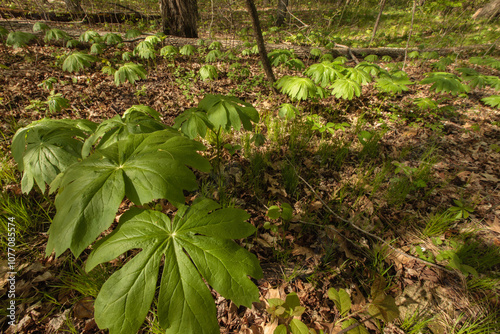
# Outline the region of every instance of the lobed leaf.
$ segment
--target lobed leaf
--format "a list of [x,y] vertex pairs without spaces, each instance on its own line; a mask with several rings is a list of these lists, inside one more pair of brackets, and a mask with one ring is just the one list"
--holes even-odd
[[327,61],[323,61],[323,62],[316,64],[311,65],[306,71],[305,74],[311,78],[315,83],[325,87],[329,85],[339,78],[344,78],[345,76],[344,74],[345,68],[338,63],[331,62]]
[[319,96],[318,89],[317,87],[311,79],[294,76],[284,76],[276,82],[277,89],[279,88],[281,92],[286,94],[293,100],[306,100],[310,98],[315,98]]
[[200,137],[204,138],[206,135],[207,129],[213,129],[213,124],[209,120],[206,112],[200,109],[196,108],[191,108],[186,110],[175,119],[175,123],[173,128],[178,129],[180,128],[182,133],[186,135],[188,138],[193,139],[199,135]]
[[207,113],[208,120],[214,125],[214,128],[220,128],[228,130],[232,127],[237,130],[239,130],[243,124],[244,129],[249,131],[252,130],[252,122],[255,123],[259,121],[259,115],[257,110],[252,105],[232,96],[216,95],[208,94],[199,102],[199,108]]
[[15,32],[10,32],[7,37],[6,44],[6,45],[11,46],[14,48],[18,48],[26,46],[31,40],[35,38],[35,35],[28,33],[20,31],[13,31]]
[[91,63],[96,61],[96,58],[94,56],[79,52],[75,52],[73,53],[67,57],[63,63],[62,68],[63,71],[73,72],[77,72],[86,67],[89,67]]
[[450,93],[454,95],[465,93],[469,91],[469,87],[461,83],[460,79],[455,75],[450,73],[444,72],[433,72],[427,74],[427,78],[423,79],[419,84],[432,84],[431,89],[436,91],[436,93],[444,92],[446,93]]
[[248,306],[259,299],[259,291],[248,277],[262,278],[262,271],[256,257],[229,239],[245,237],[255,232],[254,226],[244,222],[249,216],[245,211],[238,209],[219,209],[219,204],[205,198],[189,207],[181,206],[172,221],[162,212],[134,208],[122,215],[117,229],[97,243],[87,262],[86,269],[90,270],[98,264],[109,261],[131,249],[139,248],[143,250],[121,269],[113,274],[103,286],[96,300],[96,321],[101,328],[109,328],[111,334],[118,333],[122,334],[136,333],[145,319],[155,294],[161,259],[165,256],[165,264],[161,279],[158,301],[158,315],[161,326],[166,329],[166,333],[219,333],[216,311],[212,296],[202,278],[223,296],[232,300],[235,304]]
[[92,122],[84,120],[59,120],[43,119],[34,122],[27,126],[18,130],[12,140],[11,150],[14,158],[18,165],[19,170],[24,172],[21,183],[22,191],[28,194],[35,182],[42,192],[45,192],[46,184],[50,184],[56,177],[61,172],[81,158],[81,149],[84,141],[96,128],[96,124]]
[[486,104],[494,108],[500,108],[500,95],[491,95],[493,96],[486,97],[481,100],[482,101]]
[[142,79],[146,79],[147,75],[146,71],[142,65],[129,62],[121,66],[115,73],[115,78],[114,80],[116,87],[125,82],[128,81],[133,84],[138,80]]
[[336,98],[341,98],[351,100],[355,94],[358,98],[361,94],[361,87],[359,83],[351,79],[345,78],[340,78],[335,81],[335,82],[329,87],[333,89],[331,94],[334,94]]
[[54,249],[57,257],[69,248],[76,257],[102,233],[113,222],[119,206],[125,196],[136,204],[143,204],[159,198],[165,198],[176,206],[185,202],[183,190],[193,190],[197,188],[196,178],[187,165],[207,172],[210,168],[210,163],[196,152],[206,148],[201,144],[190,140],[182,136],[176,131],[166,129],[148,134],[129,135],[126,139],[118,141],[103,149],[98,150],[88,158],[72,165],[51,184],[51,192],[59,188],[55,203],[57,211],[49,231],[49,238],[46,251],[49,255]]
[[86,140],[82,150],[82,156],[85,157],[90,153],[92,146],[99,141],[99,143],[95,148],[105,148],[118,141],[125,139],[131,134],[139,134],[150,133],[165,129],[165,125],[161,121],[159,113],[151,107],[143,105],[134,105],[125,111],[122,117],[118,115],[110,119],[104,121],[100,124],[92,135]]

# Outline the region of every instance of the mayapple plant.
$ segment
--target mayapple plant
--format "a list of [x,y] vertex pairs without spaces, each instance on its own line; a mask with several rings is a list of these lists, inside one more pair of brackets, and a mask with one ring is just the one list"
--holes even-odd
[[[166,333],[219,333],[215,304],[206,283],[236,304],[250,307],[251,303],[259,300],[259,291],[248,276],[258,279],[263,276],[257,257],[231,240],[245,238],[255,232],[255,227],[245,221],[250,217],[243,209],[223,208],[212,200],[199,198],[191,205],[185,205],[184,191],[193,191],[199,186],[191,167],[207,173],[211,167],[209,161],[198,153],[206,148],[202,144],[161,123],[160,115],[153,109],[146,106],[132,106],[124,114],[98,124],[85,120],[44,120],[35,122],[17,131],[12,141],[12,153],[23,175],[22,192],[30,192],[35,182],[43,192],[50,183],[50,193],[57,192],[55,200],[56,213],[50,226],[46,254],[59,256],[68,249],[77,257],[111,226],[124,199],[130,200],[134,205],[122,215],[114,231],[94,244],[86,264],[87,271],[132,249],[142,249],[104,283],[95,302],[95,321],[101,329],[108,328],[111,334],[134,334],[141,328],[156,295],[158,299],[158,319]],[[247,104],[236,109],[232,104],[236,98],[209,98],[200,107],[208,107],[213,123],[223,128],[245,126],[259,117],[244,108],[254,108]],[[145,205],[157,199],[165,199],[179,209],[173,218],[159,211],[143,209]],[[234,117],[230,120],[222,120],[219,107]],[[245,114],[238,124],[232,112]],[[161,284],[157,295],[157,282],[160,278]]]

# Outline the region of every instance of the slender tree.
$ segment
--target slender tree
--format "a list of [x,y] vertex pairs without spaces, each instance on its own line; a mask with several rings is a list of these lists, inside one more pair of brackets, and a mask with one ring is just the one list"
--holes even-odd
[[269,61],[265,47],[264,40],[263,38],[257,11],[255,4],[253,0],[246,0],[247,9],[250,15],[252,20],[253,28],[259,51],[259,53],[266,75],[268,81],[274,84],[275,79],[270,62]]
[[198,9],[196,0],[160,0],[160,6],[163,28],[163,32],[167,35],[171,35],[181,37],[194,38],[198,38],[197,29]]
[[278,26],[279,27],[283,25],[288,13],[288,8],[289,0],[278,0],[277,13],[276,26]]
[[81,6],[81,1],[79,0],[64,0],[66,6],[68,11],[71,13],[79,13],[83,12],[83,10]]
[[369,43],[369,47],[371,45],[373,41],[377,31],[380,20],[383,10],[385,6],[386,0],[381,0],[380,3],[380,7],[378,15],[374,26],[372,35],[371,39]]

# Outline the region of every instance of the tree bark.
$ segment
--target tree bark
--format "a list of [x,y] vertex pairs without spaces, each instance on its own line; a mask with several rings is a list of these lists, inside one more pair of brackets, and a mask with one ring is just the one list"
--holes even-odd
[[380,20],[383,10],[385,6],[386,0],[381,0],[380,5],[380,7],[378,15],[373,29],[373,33],[371,39],[369,43],[369,47],[371,45],[373,41],[377,31]]
[[277,13],[277,17],[275,25],[278,27],[282,26],[283,25],[285,20],[287,17],[289,0],[278,0]]
[[162,18],[163,32],[167,35],[190,38],[198,38],[197,29],[198,9],[196,0],[160,0],[160,9]]
[[79,13],[83,12],[83,10],[81,6],[80,0],[64,0],[65,3],[67,8],[68,12],[73,13]]
[[252,20],[253,28],[259,51],[259,53],[266,76],[268,81],[272,84],[275,82],[274,74],[270,63],[266,51],[259,20],[257,10],[253,0],[246,0],[247,9],[250,15]]
[[491,19],[499,15],[500,15],[500,0],[492,0],[482,8],[477,11],[473,16],[474,19],[478,18],[482,18]]

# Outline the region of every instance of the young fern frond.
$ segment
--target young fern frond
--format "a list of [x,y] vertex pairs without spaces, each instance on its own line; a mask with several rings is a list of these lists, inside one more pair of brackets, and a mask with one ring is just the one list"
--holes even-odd
[[282,93],[286,94],[293,100],[306,100],[311,98],[315,98],[319,96],[318,88],[311,79],[307,78],[300,77],[294,76],[285,76],[276,81],[276,86]]
[[125,82],[128,81],[133,84],[138,80],[142,79],[146,79],[147,73],[143,66],[140,64],[130,63],[126,63],[117,70],[115,74],[115,80],[114,80],[116,87]]

